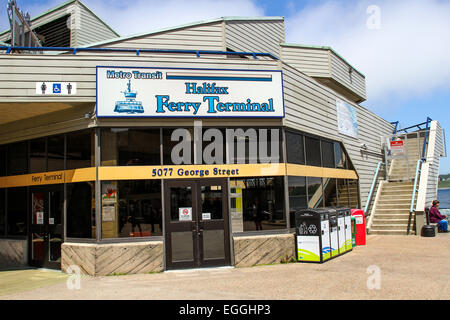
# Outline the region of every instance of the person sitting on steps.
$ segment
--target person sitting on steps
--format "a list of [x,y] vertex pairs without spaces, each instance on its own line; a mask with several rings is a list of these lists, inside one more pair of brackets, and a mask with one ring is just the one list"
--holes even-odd
[[429,211],[429,218],[431,223],[437,223],[438,225],[438,232],[445,232],[445,233],[449,232],[448,229],[448,221],[446,220],[447,216],[445,215],[441,215],[438,209],[439,205],[439,201],[435,199],[432,203],[432,206]]

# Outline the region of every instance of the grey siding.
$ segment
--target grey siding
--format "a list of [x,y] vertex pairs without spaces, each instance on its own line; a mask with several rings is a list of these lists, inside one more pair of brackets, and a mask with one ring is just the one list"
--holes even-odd
[[329,51],[325,50],[314,49],[297,47],[281,45],[282,55],[282,60],[306,74],[312,77],[331,77],[331,72]]
[[[365,99],[366,99],[366,92],[365,79],[360,73],[355,70],[333,52],[330,52],[331,62],[331,70],[332,78],[334,79],[349,89]],[[350,72],[351,68],[353,70],[350,77]]]
[[[393,125],[366,109],[347,100],[321,84],[305,75],[290,65],[283,63],[282,66],[284,82],[284,93],[286,116],[284,121],[287,126],[303,131],[337,140],[342,140],[360,178],[361,205],[364,205],[368,195],[375,170],[378,162],[382,160],[382,144],[381,137],[393,133]],[[338,133],[336,106],[336,98],[342,99],[356,108],[358,121],[358,138],[354,138]],[[361,146],[364,142],[372,154],[361,153]],[[372,153],[380,155],[375,157]]]
[[98,47],[115,48],[148,49],[175,49],[198,50],[213,50],[222,51],[224,50],[223,46],[222,25],[220,21],[212,23],[190,26],[185,28],[175,29],[129,38],[101,45]]
[[81,47],[91,43],[116,38],[118,35],[102,21],[96,16],[87,8],[83,5],[79,4],[77,9],[73,15],[75,14],[78,23],[77,28],[74,29],[72,33],[72,39],[71,46],[76,47]]
[[280,58],[280,43],[284,42],[285,35],[284,24],[284,20],[280,19],[281,20],[264,20],[260,21],[256,20],[244,21],[234,20],[225,20],[225,35],[226,47],[235,51],[254,52],[268,52]]

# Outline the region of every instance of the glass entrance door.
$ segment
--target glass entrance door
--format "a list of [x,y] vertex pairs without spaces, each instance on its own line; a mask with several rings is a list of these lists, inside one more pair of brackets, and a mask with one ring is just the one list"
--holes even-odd
[[165,181],[165,215],[166,229],[165,227],[167,269],[208,267],[230,265],[229,233],[227,204],[226,179],[218,180],[199,180]]
[[30,193],[31,199],[31,212],[29,240],[30,256],[30,265],[38,267],[43,267],[47,268],[60,269],[61,257],[61,245],[63,241],[63,230],[62,226],[63,206],[63,192],[62,187],[33,188]]

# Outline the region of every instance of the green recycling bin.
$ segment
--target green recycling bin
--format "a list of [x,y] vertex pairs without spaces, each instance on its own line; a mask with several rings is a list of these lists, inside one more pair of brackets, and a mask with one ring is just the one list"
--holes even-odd
[[352,247],[356,247],[356,237],[357,231],[356,222],[356,218],[353,216],[351,216],[351,222],[352,238]]
[[329,210],[323,209],[306,209],[295,212],[296,238],[296,249],[297,261],[302,262],[314,262],[323,263],[331,258],[331,254],[329,230],[329,218],[328,216]]

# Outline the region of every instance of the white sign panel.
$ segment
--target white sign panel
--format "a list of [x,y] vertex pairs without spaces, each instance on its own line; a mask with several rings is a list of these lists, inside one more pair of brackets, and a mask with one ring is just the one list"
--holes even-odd
[[186,207],[188,208],[179,208],[179,221],[192,221],[192,208],[190,207]]
[[202,220],[211,220],[211,213],[202,213]]
[[341,100],[337,99],[336,101],[338,129],[340,133],[349,136],[356,138],[358,137],[358,127],[356,109],[349,104]]
[[216,117],[256,117],[279,118],[284,117],[284,112],[282,82],[282,71],[263,71],[200,69],[139,68],[97,67],[97,117],[189,117],[193,118]]
[[73,82],[36,82],[36,94],[41,95],[75,95],[77,91],[77,83]]
[[36,212],[36,224],[41,225],[45,224],[44,223],[44,212]]

